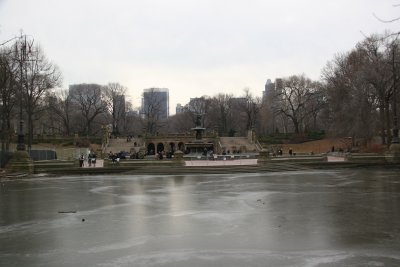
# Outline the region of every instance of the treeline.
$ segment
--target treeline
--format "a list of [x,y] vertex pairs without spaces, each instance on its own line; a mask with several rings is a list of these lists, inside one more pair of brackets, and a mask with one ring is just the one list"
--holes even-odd
[[0,49],[0,109],[1,151],[10,151],[10,142],[15,142],[20,133],[25,135],[25,142],[30,150],[34,137],[47,135],[70,136],[77,134],[81,136],[101,136],[103,127],[110,125],[112,133],[117,134],[133,131],[127,127],[136,123],[127,121],[126,113],[131,110],[131,105],[125,99],[126,88],[118,83],[110,83],[106,85],[88,84],[71,85],[68,89],[61,89],[62,75],[58,67],[48,59],[39,45],[34,42],[33,37],[26,35],[22,35],[1,44]]
[[21,35],[21,36],[1,45],[0,52],[0,93],[1,111],[0,115],[1,123],[1,135],[2,151],[8,151],[12,137],[16,135],[16,130],[22,128],[22,122],[25,122],[25,127],[27,130],[27,140],[29,147],[32,143],[33,135],[33,131],[36,119],[41,116],[45,106],[43,102],[45,94],[52,88],[59,86],[61,82],[61,73],[55,64],[48,60],[40,46],[36,44],[31,36]]
[[[324,132],[331,136],[342,137],[350,137],[354,140],[361,139],[368,141],[375,136],[380,136],[381,144],[390,144],[393,137],[393,131],[398,129],[396,110],[400,95],[399,89],[400,65],[400,46],[397,34],[384,33],[370,36],[360,42],[350,51],[338,54],[324,67],[320,81],[313,81],[304,75],[296,75],[276,80],[274,86],[268,90],[262,99],[253,97],[247,88],[242,98],[235,98],[230,95],[218,95],[214,97],[201,97],[205,103],[192,105],[204,107],[200,112],[205,114],[205,127],[216,128],[220,134],[229,135],[236,133],[243,134],[245,130],[254,127],[258,135],[270,135],[276,133],[294,133],[300,136],[309,133]],[[174,117],[173,128],[183,127],[185,114]],[[189,103],[188,113],[193,109]],[[398,137],[398,132],[394,131],[394,135]]]
[[[358,43],[353,50],[336,56],[324,69],[322,75],[324,83],[325,96],[327,104],[322,117],[327,122],[326,129],[337,135],[345,135],[355,137],[371,138],[375,135],[379,135],[382,144],[390,144],[392,137],[392,129],[397,129],[397,103],[399,103],[400,51],[398,35],[386,33],[379,35],[373,35]],[[397,137],[398,132],[394,132]]]
[[295,75],[276,80],[261,98],[254,96],[249,89],[244,89],[242,96],[223,94],[193,98],[182,112],[166,119],[160,113],[163,106],[156,93],[146,95],[146,102],[150,103],[139,112],[134,112],[131,103],[125,99],[127,88],[117,83],[110,83],[106,85],[88,84],[71,85],[68,89],[60,89],[62,78],[59,70],[56,65],[47,59],[42,49],[27,36],[23,35],[0,46],[0,68],[1,134],[2,150],[8,150],[10,142],[18,134],[19,120],[24,120],[28,146],[32,143],[33,135],[52,135],[71,136],[75,134],[86,136],[101,136],[104,125],[111,125],[111,134],[122,135],[134,135],[174,133],[189,133],[194,126],[196,114],[202,114],[202,125],[208,130],[223,136],[245,136],[250,129],[254,129],[259,137],[279,133],[294,133],[299,136],[314,133],[324,132],[331,136],[361,138],[368,140],[375,136],[380,136],[381,144],[390,144],[393,136],[392,129],[397,128],[396,107],[399,100],[399,73],[400,55],[398,35],[387,33],[366,37],[350,51],[335,55],[322,71],[321,79],[315,82],[304,75]]

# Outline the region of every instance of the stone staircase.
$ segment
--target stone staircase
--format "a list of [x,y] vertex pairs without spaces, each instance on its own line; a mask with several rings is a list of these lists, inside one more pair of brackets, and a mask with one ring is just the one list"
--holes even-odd
[[231,154],[235,151],[240,151],[241,153],[258,152],[259,150],[257,143],[251,143],[247,137],[220,137],[220,142],[222,149],[226,151],[228,154],[228,149]]
[[109,142],[107,147],[104,152],[107,154],[108,153],[111,151],[111,152],[116,153],[123,151],[131,153],[129,152],[133,149],[134,149],[138,151],[138,146],[135,146],[135,141],[138,145],[138,141],[137,140],[133,138],[131,141],[127,142],[128,141],[124,138],[112,138],[114,139],[109,139]]

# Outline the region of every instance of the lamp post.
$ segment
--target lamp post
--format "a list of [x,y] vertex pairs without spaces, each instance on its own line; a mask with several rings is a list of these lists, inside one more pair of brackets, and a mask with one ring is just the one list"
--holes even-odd
[[392,135],[393,135],[392,139],[391,144],[399,144],[399,131],[398,127],[397,110],[397,99],[396,101],[397,96],[396,87],[394,87],[393,94],[393,128]]
[[19,63],[20,72],[19,91],[19,101],[20,99],[19,107],[20,105],[19,114],[19,120],[20,118],[19,125],[17,145],[17,151],[25,151],[24,132],[23,108],[23,95],[24,73],[24,67],[26,73],[26,67],[24,63],[29,61],[29,56],[32,52],[33,42],[34,42],[33,38],[30,40],[27,39],[27,35],[21,35],[15,43],[15,54]]
[[393,114],[393,123],[392,138],[391,143],[389,149],[390,161],[396,163],[400,163],[400,147],[399,138],[398,134],[399,134],[397,114],[397,89],[398,83],[397,79],[399,78],[397,74],[396,63],[395,57],[397,50],[397,38],[393,41],[392,52],[392,57],[393,91],[393,96],[392,94],[393,100],[392,106]]
[[399,139],[398,135],[399,131],[398,127],[397,110],[397,80],[398,78],[396,73],[395,58],[395,54],[397,50],[397,38],[396,38],[393,43],[392,52],[392,61],[393,81],[393,129],[392,133],[393,135],[392,139],[391,144],[399,144]]

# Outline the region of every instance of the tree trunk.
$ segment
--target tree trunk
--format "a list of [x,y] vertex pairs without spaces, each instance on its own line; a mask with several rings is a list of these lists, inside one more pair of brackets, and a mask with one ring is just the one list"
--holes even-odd
[[27,126],[28,132],[28,152],[30,152],[32,146],[33,136],[33,123],[32,112],[29,112],[28,115],[28,122]]
[[292,122],[293,120],[293,124],[295,129],[295,133],[298,134],[300,133],[299,124],[299,122],[298,121],[293,119]]
[[385,115],[386,123],[387,141],[387,146],[389,147],[391,143],[392,136],[391,131],[391,122],[389,106],[389,102],[390,98],[385,98]]
[[70,132],[69,121],[67,120],[64,121],[65,132],[67,136],[70,136]]
[[91,125],[89,124],[91,124],[89,120],[87,121],[86,132],[86,137],[88,138],[90,134],[91,130]]
[[381,135],[381,139],[382,145],[386,144],[386,140],[385,125],[385,108],[384,103],[381,102],[379,106],[380,121]]
[[8,113],[7,122],[7,127],[6,144],[6,151],[9,151],[9,149],[11,141],[12,136],[11,125],[10,113]]

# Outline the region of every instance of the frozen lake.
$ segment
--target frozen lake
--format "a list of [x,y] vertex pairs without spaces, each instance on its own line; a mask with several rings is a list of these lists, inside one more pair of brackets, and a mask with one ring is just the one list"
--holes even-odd
[[400,173],[396,170],[341,170],[221,175],[139,176],[73,176],[41,178],[1,182],[0,195],[0,266],[188,266],[193,267],[218,266],[400,266]]

